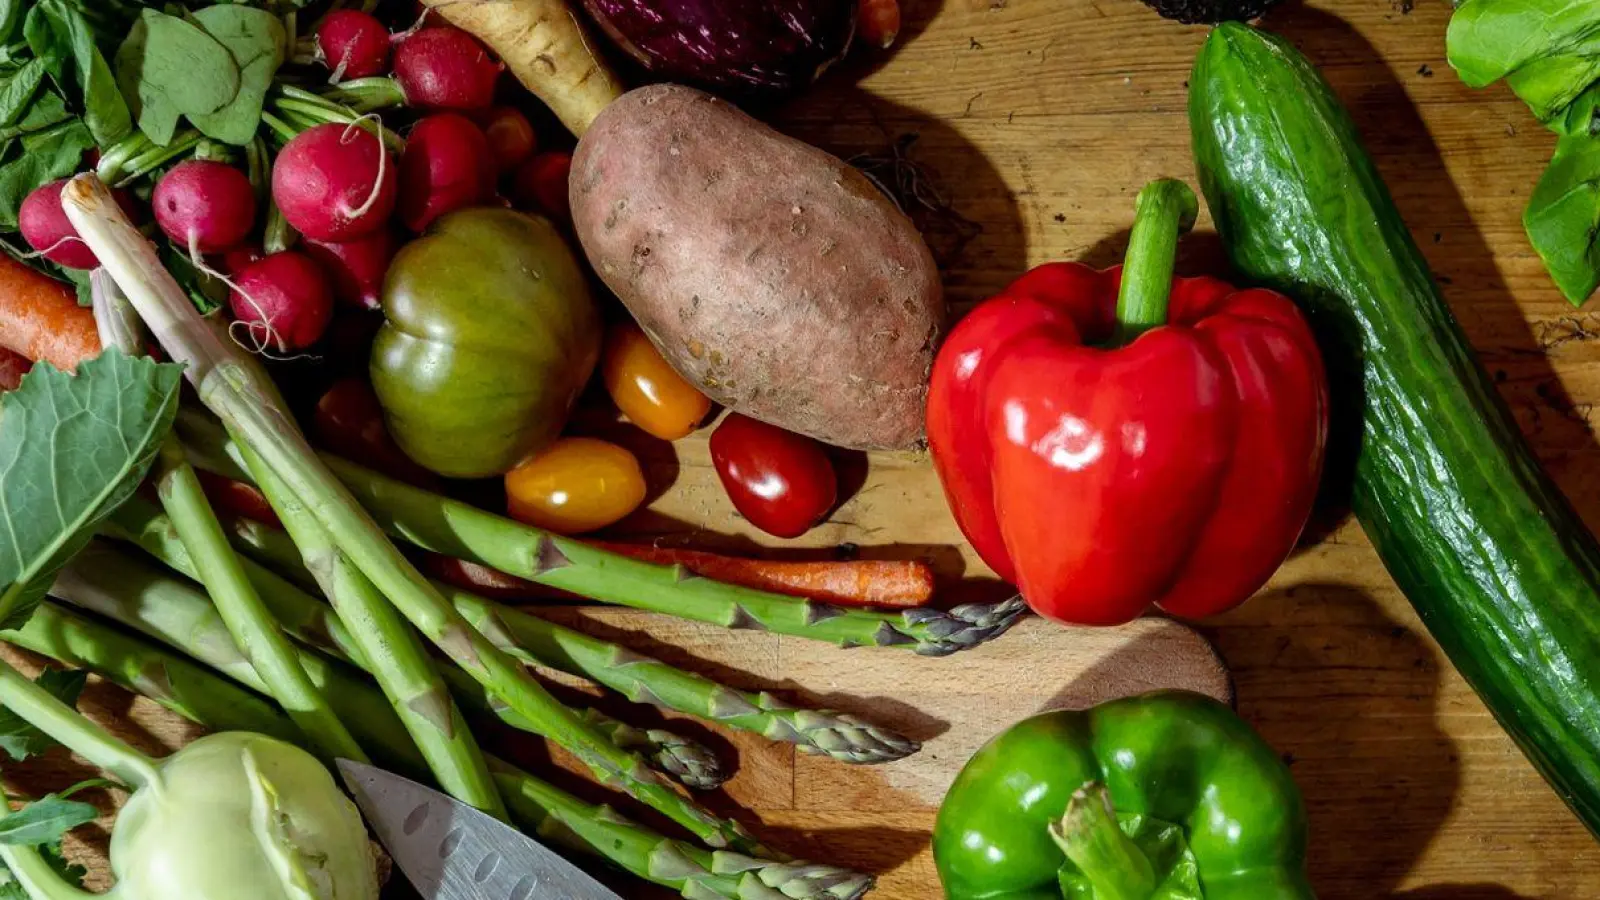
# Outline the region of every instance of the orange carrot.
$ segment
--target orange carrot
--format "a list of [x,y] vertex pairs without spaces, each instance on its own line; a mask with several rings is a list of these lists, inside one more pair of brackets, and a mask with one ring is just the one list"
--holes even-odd
[[596,543],[596,547],[641,561],[662,565],[680,565],[700,576],[735,585],[853,607],[913,608],[927,605],[933,599],[934,581],[930,566],[917,561],[781,562],[723,556],[707,552],[628,544]]
[[861,0],[858,19],[860,38],[873,46],[886,49],[893,45],[898,36],[902,23],[900,0]]
[[423,571],[431,577],[461,589],[493,599],[512,603],[563,596],[554,590],[478,564],[433,553],[424,553],[419,560]]
[[96,356],[100,351],[100,342],[91,310],[78,305],[75,294],[69,287],[4,254],[0,254],[0,346],[34,361],[46,361],[60,369],[72,371],[79,361]]
[[20,386],[21,379],[31,367],[31,362],[22,356],[4,348],[0,348],[0,392],[13,390]]

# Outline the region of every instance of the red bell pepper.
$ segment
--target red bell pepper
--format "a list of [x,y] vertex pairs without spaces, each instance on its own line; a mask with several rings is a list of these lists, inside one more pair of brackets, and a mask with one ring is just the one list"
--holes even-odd
[[1157,181],[1141,192],[1125,267],[1101,271],[1062,262],[1037,268],[963,319],[940,352],[933,374],[928,422],[933,456],[956,518],[979,554],[998,574],[1018,585],[1036,612],[1060,622],[1103,625],[1126,623],[1154,606],[1183,617],[1203,617],[1234,607],[1260,588],[1291,552],[1310,514],[1323,463],[1328,413],[1327,380],[1312,332],[1292,301],[1270,290],[1237,290],[1213,278],[1172,279],[1178,237],[1193,225],[1199,207],[1193,192],[1180,181]]

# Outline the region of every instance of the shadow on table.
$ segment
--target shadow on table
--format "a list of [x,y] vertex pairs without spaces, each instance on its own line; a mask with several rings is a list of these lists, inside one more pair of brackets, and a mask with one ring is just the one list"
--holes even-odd
[[1492,884],[1438,884],[1391,895],[1390,900],[1534,900],[1504,887]]
[[[1262,26],[1287,38],[1321,66],[1344,102],[1464,331],[1501,393],[1527,414],[1521,424],[1536,453],[1546,460],[1560,456],[1566,473],[1600,470],[1600,450],[1591,433],[1587,409],[1570,398],[1549,359],[1550,337],[1533,331],[1505,281],[1496,260],[1442,160],[1440,150],[1400,81],[1373,46],[1344,20],[1303,4],[1286,4],[1268,13]],[[1322,508],[1307,539],[1319,539],[1336,527],[1345,513],[1359,434],[1360,389],[1353,376],[1336,374],[1333,437]],[[1561,486],[1593,525],[1600,513],[1597,483],[1571,476]],[[1356,358],[1355,352],[1325,345],[1331,360]],[[1337,323],[1317,322],[1325,341]],[[1529,164],[1528,185],[1538,177],[1538,167]],[[1496,227],[1515,228],[1521,224],[1508,222]]]
[[1321,900],[1370,900],[1393,891],[1426,850],[1451,812],[1460,780],[1460,762],[1454,743],[1435,724],[1443,662],[1423,636],[1389,617],[1375,601],[1358,590],[1336,585],[1306,585],[1265,593],[1206,628],[1232,669],[1242,713],[1285,758],[1304,794],[1310,825],[1310,874]]

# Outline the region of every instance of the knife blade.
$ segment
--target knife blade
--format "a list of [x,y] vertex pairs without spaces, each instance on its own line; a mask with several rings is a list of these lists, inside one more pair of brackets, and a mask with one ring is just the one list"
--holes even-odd
[[569,900],[622,900],[618,896],[559,855],[497,819],[441,793],[381,769],[347,760],[338,760],[340,774],[376,834],[424,900],[531,900],[536,897]]

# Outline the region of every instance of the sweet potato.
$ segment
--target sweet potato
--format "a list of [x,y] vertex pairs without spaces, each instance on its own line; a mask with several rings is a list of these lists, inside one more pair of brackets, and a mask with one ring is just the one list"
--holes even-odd
[[864,175],[836,157],[784,136],[707,94],[677,85],[660,85],[633,90],[604,111],[577,147],[570,184],[574,227],[595,270],[630,310],[672,366],[716,401],[757,419],[837,445],[860,449],[898,449],[915,445],[923,436],[927,379],[946,311],[936,264],[916,228]]

